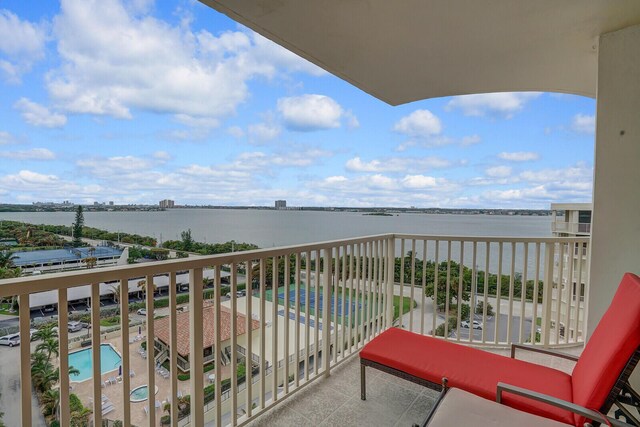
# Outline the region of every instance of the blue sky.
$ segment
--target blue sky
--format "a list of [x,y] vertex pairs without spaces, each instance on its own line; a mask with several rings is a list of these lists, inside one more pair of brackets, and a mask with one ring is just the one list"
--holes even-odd
[[275,199],[286,199],[291,206],[383,206],[519,208],[548,208],[551,202],[587,202],[591,200],[594,146],[595,100],[578,96],[543,93],[502,93],[431,99],[392,108],[196,1],[106,0],[66,0],[59,2],[7,0],[0,3],[0,202],[27,203],[38,201],[153,203],[168,197],[180,204],[271,205]]

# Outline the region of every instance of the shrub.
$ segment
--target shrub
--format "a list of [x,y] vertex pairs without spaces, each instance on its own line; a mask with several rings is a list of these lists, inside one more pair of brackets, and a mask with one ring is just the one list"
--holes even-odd
[[76,394],[72,393],[69,397],[69,404],[70,412],[78,412],[83,410],[84,406],[79,398]]
[[[483,314],[484,307],[484,303],[483,301],[479,301],[476,306],[475,311],[476,314]],[[492,305],[489,303],[487,303],[487,316],[492,316],[496,313],[494,313]]]

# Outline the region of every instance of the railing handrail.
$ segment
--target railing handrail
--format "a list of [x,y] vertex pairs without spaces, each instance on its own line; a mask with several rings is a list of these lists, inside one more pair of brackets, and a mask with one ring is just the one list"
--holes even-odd
[[393,233],[380,234],[304,244],[300,244],[238,252],[159,261],[122,266],[113,266],[94,269],[79,270],[68,272],[62,272],[0,280],[0,297],[28,294],[60,289],[65,289],[97,283],[108,282],[127,278],[153,276],[165,274],[171,271],[177,271],[194,269],[234,263],[239,263],[262,258],[281,256],[295,252],[299,253],[320,250],[345,244],[355,244],[369,242],[381,239],[417,239],[424,240],[477,242],[502,243],[526,242],[533,243],[581,243],[589,241],[590,237],[538,237],[488,236],[432,235]]

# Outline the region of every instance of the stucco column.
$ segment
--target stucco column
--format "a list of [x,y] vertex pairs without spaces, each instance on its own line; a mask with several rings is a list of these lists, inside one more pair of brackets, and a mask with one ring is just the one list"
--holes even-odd
[[593,197],[592,240],[590,275],[590,286],[588,294],[587,337],[590,336],[610,302],[624,272],[640,273],[640,26],[634,26],[600,36],[599,46],[594,186]]

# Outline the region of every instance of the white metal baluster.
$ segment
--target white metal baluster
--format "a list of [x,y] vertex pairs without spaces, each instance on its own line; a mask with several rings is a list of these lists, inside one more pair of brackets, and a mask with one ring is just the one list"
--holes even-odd
[[541,246],[538,241],[535,245],[535,272],[534,276],[533,297],[532,327],[531,334],[531,340],[532,344],[537,344],[537,329],[539,290],[540,271],[541,263]]
[[[214,273],[214,291],[213,300],[214,320],[214,361],[215,365],[214,369],[215,375],[214,386],[215,418],[216,426],[220,426],[222,417],[222,404],[221,400],[222,392],[221,387],[222,365],[221,361],[222,355],[220,327],[221,323],[221,265],[213,265]],[[264,351],[261,355],[261,361],[264,361]],[[260,383],[264,385],[264,380]],[[262,328],[263,322],[260,323]]]
[[253,312],[252,308],[253,288],[253,266],[251,260],[247,260],[245,267],[246,318],[246,324],[245,329],[247,334],[246,347],[245,368],[246,376],[245,380],[246,388],[246,393],[245,404],[247,418],[251,418],[252,414],[252,408],[253,398],[252,394],[253,378],[253,349],[252,345],[253,337]]
[[[340,248],[339,246],[335,248],[335,257],[332,261],[332,277],[330,281],[332,288],[332,301],[333,313],[332,315],[334,328],[333,339],[333,363],[336,364],[338,356],[338,337],[339,333],[338,328],[338,311],[337,306],[338,302],[340,273]],[[331,305],[330,307],[330,316],[331,314]]]
[[377,252],[376,256],[378,264],[377,272],[376,287],[378,295],[378,301],[377,324],[378,325],[377,332],[379,335],[384,329],[383,323],[384,317],[384,298],[385,294],[383,285],[384,279],[384,269],[384,241],[378,239],[377,243]]
[[[464,275],[464,241],[460,241],[460,253],[458,279],[458,290],[456,298],[457,308],[457,326],[456,341],[460,341],[461,322],[462,306],[462,301],[464,282],[463,283]],[[472,318],[470,318],[469,336],[474,333]]]
[[[266,308],[265,304],[266,300],[266,261],[264,257],[259,259],[259,283],[260,305],[259,309],[260,317],[260,323],[259,327],[260,339],[260,389],[259,393],[260,397],[260,408],[264,410],[266,402],[266,382],[265,377],[267,365],[266,356]],[[219,397],[216,394],[216,401],[220,401]],[[220,421],[218,421],[216,426],[220,425]],[[216,363],[216,369],[220,366]],[[218,379],[218,375],[216,372],[216,379]],[[219,388],[216,385],[216,390]],[[215,325],[218,327],[219,323]]]
[[439,309],[438,304],[438,296],[439,274],[439,240],[435,240],[434,270],[434,275],[433,298],[433,305],[434,309],[433,311],[432,331],[431,333],[434,337],[437,326],[437,313]]
[[[521,302],[520,313],[519,338],[518,342],[522,344],[525,340],[524,333],[524,325],[526,305],[525,303],[527,291],[528,267],[528,250],[529,244],[526,242],[524,242],[523,255],[523,272],[521,282]],[[535,323],[532,319],[532,328]]]
[[371,254],[372,274],[370,282],[371,283],[372,301],[372,311],[371,336],[374,337],[378,332],[378,316],[379,296],[377,291],[378,269],[378,263],[377,242],[372,240],[371,245]]
[[[416,240],[412,239],[411,243],[412,247],[411,252],[411,279],[410,284],[411,288],[410,293],[410,301],[414,301],[415,297],[415,275],[416,245]],[[413,327],[414,319],[414,310],[411,304],[410,309],[409,320],[409,330],[414,331]],[[404,295],[402,295],[399,303],[402,308],[404,300]]]
[[366,280],[366,288],[368,305],[367,314],[367,340],[370,341],[373,337],[373,324],[374,306],[372,285],[373,271],[373,257],[372,259],[373,246],[371,242],[367,242],[366,245],[367,269]]
[[[317,376],[320,368],[318,359],[319,341],[320,339],[319,334],[320,318],[321,316],[319,310],[320,292],[320,281],[321,257],[320,250],[316,250],[314,276],[315,274],[314,304],[314,308],[313,308],[315,320],[314,337],[314,375]],[[325,322],[323,318],[323,325]],[[322,326],[326,328],[326,325]]]
[[[198,426],[204,425],[204,395],[203,366],[204,362],[203,353],[203,268],[196,268],[189,271],[190,291],[189,308],[190,326],[190,374],[191,380],[190,403],[190,412],[191,425]],[[154,377],[153,371],[154,367],[153,358],[153,347],[148,348],[148,354],[150,374],[149,384],[149,390],[155,389],[151,382],[151,377]],[[151,298],[148,298],[148,306],[147,317],[148,323],[153,324],[153,295],[151,291]],[[148,346],[153,344],[153,329],[148,326]],[[149,399],[150,408],[149,415],[153,412],[151,399]]]
[[548,347],[550,343],[550,329],[551,315],[554,272],[554,263],[555,243],[545,243],[545,263],[543,289],[542,328],[542,335],[541,339],[544,347]]
[[[426,282],[427,260],[428,260],[427,253],[427,240],[423,238],[423,245],[422,268],[422,282],[421,297],[420,320],[420,334],[424,335],[425,313],[426,286]],[[434,312],[435,314],[436,308],[434,304]]]
[[[469,320],[471,329],[473,326],[473,320],[475,320],[475,316],[477,295],[476,296],[477,288],[477,243],[475,240],[472,245],[472,272],[470,296],[470,318]],[[472,334],[470,329],[469,342],[475,341],[475,333]],[[486,325],[482,324],[482,329],[484,329]]]
[[349,279],[348,318],[348,341],[349,355],[353,352],[353,344],[352,337],[354,324],[353,313],[354,309],[358,309],[354,305],[354,298],[355,296],[353,291],[354,277],[354,246],[352,243],[349,247],[349,267],[348,273]]
[[483,328],[481,333],[482,339],[482,343],[486,343],[486,336],[485,334],[487,322],[488,298],[489,285],[490,273],[489,271],[491,246],[489,240],[485,244],[486,249],[485,252],[484,280],[483,293],[483,305],[482,322]]
[[100,344],[100,295],[98,282],[91,284],[91,310],[92,348],[93,400],[93,418],[95,426],[102,426],[102,421],[101,385],[102,381],[100,358],[101,351]]
[[[20,341],[24,344],[20,346],[20,357],[21,361],[20,366],[21,410],[21,420],[23,425],[30,425],[32,421],[32,404],[31,400],[32,396],[31,366],[30,364],[31,360],[30,345],[25,344],[30,342],[30,309],[23,309],[19,311],[19,319]],[[29,294],[22,294],[18,296],[20,307],[30,307],[29,302],[30,297]]]
[[[310,277],[311,273],[311,251],[306,251],[305,276],[305,348],[304,371],[304,378],[306,382],[308,382],[310,369],[309,363],[310,353],[310,317],[311,317],[309,305],[309,299],[311,291],[311,281]],[[316,323],[317,325],[317,318]]]
[[[347,283],[346,285],[347,276],[346,278],[347,266],[347,247],[346,245],[342,247],[342,259],[341,292],[340,317],[341,333],[339,350],[343,359],[345,355],[346,321],[345,316],[346,302],[346,291]],[[337,312],[337,307],[335,309]]]
[[507,334],[505,342],[510,344],[512,341],[512,328],[513,310],[515,279],[515,258],[516,246],[515,242],[511,242],[511,262],[510,267],[509,286],[508,309],[507,330]]
[[301,253],[297,252],[295,255],[295,282],[294,284],[295,294],[295,360],[294,382],[296,388],[299,387],[300,355],[300,304],[301,304],[300,297],[301,284],[300,280],[301,260]]
[[576,303],[574,335],[574,342],[578,342],[578,340],[580,329],[581,307],[582,289],[582,281],[583,277],[582,272],[582,257],[583,243],[579,243],[579,255],[578,276],[576,282],[576,292],[575,299]]
[[[58,331],[59,353],[59,379],[60,383],[59,394],[60,409],[59,416],[60,425],[64,426],[70,424],[70,415],[69,396],[70,392],[69,383],[69,360],[68,356],[69,352],[68,335],[68,311],[67,288],[60,288],[58,291]],[[123,354],[128,355],[128,352]]]
[[[178,335],[177,324],[177,306],[176,283],[176,272],[172,270],[169,274],[169,305],[170,343],[169,354],[170,382],[170,403],[171,409],[170,411],[171,425],[177,425],[178,419],[178,413],[177,390],[178,386],[177,371],[177,339]],[[127,366],[123,365],[123,379],[127,377],[127,382],[125,388],[125,401],[128,394],[130,373],[129,364],[127,360]],[[127,281],[121,281],[121,294],[126,285]],[[124,325],[128,325],[128,307],[127,309],[127,318],[121,322]],[[125,313],[124,304],[121,303],[122,308],[120,313]],[[123,298],[128,300],[128,289],[125,294],[127,297]],[[123,335],[123,343],[126,341]],[[126,354],[129,354],[128,349]]]
[[502,278],[503,256],[503,243],[504,242],[500,241],[498,247],[499,256],[498,265],[498,270],[496,292],[496,302],[494,338],[494,343],[498,345],[499,339],[499,330],[501,307],[501,298]]
[[[556,310],[555,317],[556,337],[555,344],[559,344],[560,340],[560,330],[561,308],[562,300],[564,292],[563,293],[564,281],[564,258],[569,248],[565,243],[560,243],[559,259],[559,263],[557,273],[557,293]],[[566,337],[567,331],[565,327],[565,335]]]
[[[573,243],[567,244],[567,250],[571,249],[570,253],[568,269],[567,274],[567,285],[565,295],[566,303],[565,326],[565,343],[569,343],[571,332],[570,314],[571,314],[572,299],[574,280],[574,260],[576,257],[576,249],[578,249],[575,242]],[[577,337],[577,330],[573,332]],[[582,254],[577,254],[580,256]]]
[[356,283],[357,287],[356,294],[356,305],[357,309],[356,322],[356,334],[357,348],[360,348],[364,338],[364,311],[366,306],[363,298],[362,289],[361,250],[362,246],[359,242],[356,246]]
[[369,341],[368,339],[369,325],[369,312],[370,308],[369,295],[367,289],[367,269],[368,261],[367,256],[368,252],[367,243],[362,243],[362,296],[364,309],[363,318],[363,329],[362,340],[363,344]]
[[402,299],[404,295],[405,271],[405,240],[403,237],[401,240],[400,269],[400,294],[399,299],[400,301],[398,309],[399,317],[399,326],[403,329],[403,310]]
[[385,330],[393,326],[393,321],[394,309],[393,305],[395,276],[395,234],[387,238],[386,259],[386,268],[387,274],[385,280],[385,300],[386,304],[385,311]]
[[272,332],[271,336],[272,342],[272,362],[273,366],[272,375],[272,402],[276,402],[278,399],[278,374],[277,374],[279,366],[278,353],[278,334],[279,324],[278,320],[279,290],[279,257],[272,257]]
[[446,279],[445,302],[445,319],[444,338],[448,340],[449,332],[449,308],[450,295],[451,263],[452,241],[448,239],[447,244],[447,266]]
[[323,251],[324,258],[323,267],[323,295],[322,299],[323,303],[322,312],[322,322],[323,320],[322,337],[323,352],[322,356],[324,364],[323,369],[324,376],[327,377],[330,375],[330,366],[331,358],[330,349],[331,345],[330,341],[331,327],[330,304],[332,295],[331,296],[332,269],[331,260],[332,252],[332,248],[325,248]]
[[283,385],[284,394],[287,395],[289,391],[289,360],[290,356],[289,337],[290,311],[289,295],[290,289],[290,254],[283,255],[284,269],[284,297],[283,301],[284,317],[283,332],[284,366]]
[[237,423],[237,414],[238,410],[237,405],[238,381],[237,374],[237,312],[237,293],[238,289],[237,284],[237,264],[233,261],[230,265],[230,288],[231,322],[230,326],[231,340],[231,387],[230,389],[231,405],[230,411],[231,415],[231,422],[234,427]]

